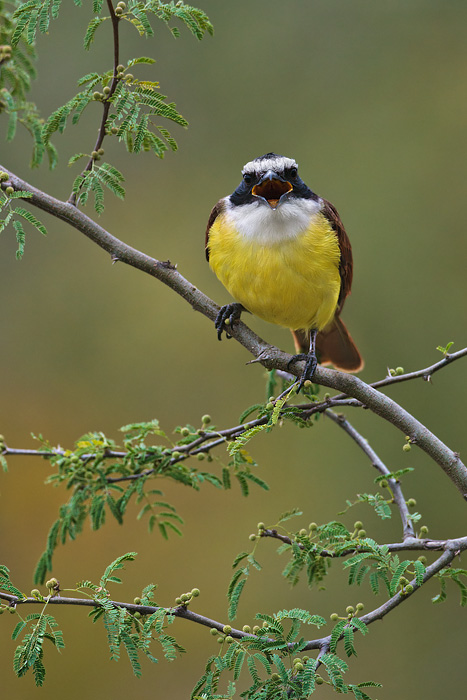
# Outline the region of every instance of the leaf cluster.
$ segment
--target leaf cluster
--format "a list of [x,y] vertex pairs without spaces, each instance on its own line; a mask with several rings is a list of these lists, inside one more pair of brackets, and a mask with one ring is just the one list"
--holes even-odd
[[[4,190],[0,190],[0,213],[4,213],[4,218],[0,219],[0,233],[7,227],[9,223],[12,223],[15,230],[17,246],[16,256],[18,260],[23,256],[25,248],[25,232],[23,222],[25,221],[31,225],[44,236],[48,233],[45,227],[29,210],[15,204],[15,200],[22,199],[26,199],[31,197],[30,193],[18,190],[7,194]],[[0,173],[0,178],[2,177],[2,173]]]
[[179,441],[172,443],[155,418],[151,421],[131,424],[123,427],[123,449],[101,432],[89,433],[79,439],[72,450],[55,449],[39,435],[43,453],[55,470],[45,482],[57,486],[63,484],[71,493],[69,500],[59,508],[59,515],[49,531],[45,550],[39,560],[34,577],[35,582],[42,583],[52,566],[53,554],[59,543],[64,544],[69,539],[74,540],[82,531],[85,522],[89,520],[92,530],[99,530],[105,523],[108,514],[122,524],[131,501],[139,506],[138,519],[147,518],[149,532],[157,529],[166,540],[171,532],[181,536],[180,526],[184,523],[175,507],[164,500],[162,490],[151,487],[155,479],[168,479],[198,491],[206,483],[218,488],[231,488],[231,472],[240,484],[243,495],[248,495],[250,482],[266,489],[266,483],[251,471],[256,462],[248,455],[242,452],[236,454],[230,465],[222,467],[222,479],[212,472],[200,469],[189,462],[191,444],[199,440],[198,431],[191,427],[184,428]]
[[[307,643],[301,632],[303,625],[313,625],[319,628],[325,624],[325,619],[301,609],[282,610],[274,615],[257,614],[256,618],[262,622],[262,627],[254,627],[254,632],[239,639],[222,635],[218,639],[222,644],[222,652],[209,658],[203,675],[196,685],[191,696],[193,700],[234,697],[237,682],[243,669],[248,670],[250,686],[239,695],[247,700],[285,700],[292,697],[300,700],[311,697],[318,684],[326,683],[339,693],[352,693],[360,700],[369,699],[361,688],[378,684],[370,682],[353,685],[344,683],[343,675],[347,669],[347,664],[332,651],[321,655],[317,658],[311,658],[303,653]],[[226,675],[233,678],[227,682],[227,693],[223,694],[219,692],[220,683]],[[317,671],[320,664],[327,677],[326,681]],[[364,628],[358,621],[354,629]]]
[[32,80],[37,76],[35,67],[36,55],[34,48],[26,38],[22,39],[17,29],[17,8],[20,3],[16,1],[10,2],[0,1],[0,46],[3,50],[0,54],[0,118],[3,113],[7,117],[6,138],[10,142],[16,135],[18,123],[26,128],[33,140],[33,149],[31,163],[32,167],[38,166],[42,162],[44,155],[48,156],[50,167],[54,167],[57,161],[57,155],[56,150],[52,144],[44,144],[41,134],[43,122],[35,105],[27,100],[27,94],[30,89]]

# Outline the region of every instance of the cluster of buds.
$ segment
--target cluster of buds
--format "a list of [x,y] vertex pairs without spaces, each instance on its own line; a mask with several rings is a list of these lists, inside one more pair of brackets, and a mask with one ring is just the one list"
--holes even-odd
[[121,17],[123,15],[126,8],[126,3],[122,1],[119,1],[115,9],[115,14],[117,17]]
[[104,154],[104,149],[102,148],[97,149],[99,150],[93,150],[91,154],[92,159],[95,161],[97,161],[101,159],[101,158]]
[[337,613],[332,613],[330,616],[330,620],[334,622],[345,619],[351,620],[353,617],[358,616],[364,608],[363,603],[357,603],[355,607],[351,605],[347,606],[345,613],[346,613],[344,617],[339,616]]
[[175,604],[178,606],[183,606],[187,607],[189,605],[193,598],[200,596],[200,591],[198,588],[194,588],[189,592],[182,594],[175,599]]

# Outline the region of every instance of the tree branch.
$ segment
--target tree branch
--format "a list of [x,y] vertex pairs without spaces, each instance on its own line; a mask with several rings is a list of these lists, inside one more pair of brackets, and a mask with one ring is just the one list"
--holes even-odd
[[[444,544],[444,552],[435,562],[426,568],[422,584],[417,584],[415,578],[410,582],[414,591],[402,595],[398,593],[369,613],[358,618],[367,625],[381,619],[396,607],[407,600],[424,584],[442,569],[450,564],[454,558],[467,548],[467,537],[457,539],[447,540]],[[165,608],[175,617],[187,620],[222,632],[225,624],[191,611],[188,607],[182,605],[174,608]],[[70,598],[57,595],[49,599],[48,605],[64,605],[94,607],[99,607],[100,603],[94,600],[85,598]],[[30,604],[35,605],[43,605],[45,601],[30,597],[21,599],[14,595],[0,591],[0,597],[13,607]],[[139,612],[143,615],[149,615],[159,610],[160,606],[148,606],[116,601],[112,601],[113,605],[120,608],[124,608],[130,612]],[[331,639],[331,634],[324,637],[308,641],[301,651],[316,649],[328,649]],[[257,639],[256,635],[232,628],[230,635],[238,639]],[[293,643],[289,646],[293,650]]]
[[[71,204],[56,199],[33,187],[0,165],[0,169],[8,173],[10,180],[2,183],[2,187],[13,186],[15,190],[28,191],[32,196],[26,201],[54,216],[66,222],[85,235],[110,254],[113,262],[121,261],[157,278],[181,296],[197,311],[214,320],[219,309],[217,305],[181,275],[169,261],[161,262],[123,243]],[[411,443],[419,446],[441,467],[467,501],[467,469],[457,453],[453,451],[408,412],[391,399],[355,376],[318,366],[314,376],[314,382],[343,393],[359,401],[377,415],[388,421],[410,438]],[[229,333],[239,342],[267,369],[289,370],[290,355],[265,342],[242,322],[237,322]],[[303,370],[302,363],[294,363],[293,374],[299,376]]]
[[399,510],[403,527],[403,539],[415,536],[412,520],[410,520],[410,515],[401,487],[400,482],[389,476],[391,472],[382,461],[367,441],[350,423],[342,414],[337,414],[329,409],[324,413],[345,431],[358,445],[370,460],[373,466],[378,470],[380,474],[386,476],[392,491],[394,500]]

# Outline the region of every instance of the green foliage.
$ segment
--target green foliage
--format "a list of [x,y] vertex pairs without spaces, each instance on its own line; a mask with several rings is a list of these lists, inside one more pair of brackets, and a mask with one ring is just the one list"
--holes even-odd
[[445,601],[447,597],[447,592],[446,581],[449,580],[453,581],[458,587],[460,591],[460,605],[464,607],[467,605],[467,587],[464,581],[461,580],[461,577],[467,577],[467,570],[458,568],[452,568],[448,567],[441,570],[436,576],[440,582],[441,590],[439,594],[432,598],[432,603],[440,603]]
[[25,128],[31,135],[33,142],[33,149],[31,163],[32,168],[38,165],[43,161],[44,155],[48,156],[50,167],[54,167],[57,161],[56,151],[52,144],[44,145],[41,136],[42,121],[38,112],[36,105],[28,101],[26,96],[30,89],[32,80],[36,77],[35,61],[36,55],[33,47],[18,34],[15,9],[19,2],[6,2],[0,0],[0,47],[11,47],[10,51],[0,53],[0,121],[2,113],[7,117],[6,134],[7,141],[11,141],[17,133],[18,124]]
[[31,614],[23,619],[19,612],[19,605],[27,598],[13,586],[10,581],[3,576],[7,567],[0,567],[0,589],[5,589],[15,593],[19,599],[16,608],[16,614],[20,619],[12,632],[12,639],[16,640],[23,636],[14,653],[13,665],[14,671],[18,677],[22,677],[32,668],[36,686],[43,686],[45,674],[45,668],[43,663],[44,651],[44,641],[49,640],[59,652],[65,647],[62,631],[56,629],[58,625],[54,617],[46,612],[51,595],[44,599],[44,605],[41,612]]
[[437,348],[436,349],[442,353],[445,357],[448,355],[451,348],[454,344],[454,342],[452,341],[448,343],[447,344],[445,347],[441,346],[437,346]]
[[16,235],[17,247],[16,256],[19,260],[24,253],[25,243],[25,232],[23,227],[22,220],[25,220],[43,235],[47,234],[45,226],[29,211],[20,206],[15,206],[14,201],[20,198],[29,198],[32,196],[29,192],[17,191],[8,194],[0,189],[0,212],[3,212],[4,218],[0,219],[0,233],[12,222]]
[[[106,188],[119,198],[124,198],[123,176],[116,167],[107,163],[97,164],[101,157],[101,146],[105,136],[114,136],[124,143],[128,151],[134,153],[151,152],[161,159],[169,148],[174,151],[178,148],[175,140],[159,119],[167,119],[183,127],[188,123],[160,91],[158,81],[135,78],[128,70],[141,64],[153,65],[154,58],[142,57],[129,60],[125,66],[116,63],[104,73],[89,73],[77,82],[83,89],[54,111],[44,124],[38,113],[36,106],[25,99],[35,74],[34,62],[35,56],[34,45],[38,33],[49,33],[51,20],[58,17],[62,0],[28,0],[22,3],[16,0],[9,4],[0,0],[2,23],[0,27],[0,45],[9,50],[0,54],[0,113],[7,115],[6,138],[11,141],[17,133],[17,124],[22,123],[33,137],[33,153],[31,165],[38,166],[47,153],[51,168],[57,164],[57,152],[50,140],[55,132],[63,133],[70,116],[73,124],[77,124],[82,114],[91,102],[100,104],[101,126],[97,149],[90,154],[78,153],[70,158],[70,165],[84,156],[87,162],[82,172],[74,180],[72,191],[73,201],[84,205],[92,192],[96,212],[100,214],[104,209],[104,192]],[[121,21],[129,22],[144,36],[155,35],[150,22],[153,17],[167,25],[174,36],[179,36],[179,29],[170,23],[178,20],[198,39],[214,31],[206,14],[201,10],[181,2],[164,3],[153,0],[143,3],[138,0],[129,0],[124,12],[113,16],[114,38]],[[108,5],[100,0],[93,0],[94,17],[89,22],[84,39],[84,49],[89,49],[96,36],[97,29],[104,23],[111,29],[110,16],[101,14],[103,10],[108,12]],[[21,220],[11,218],[3,219],[3,224],[13,223],[18,243],[17,257],[21,257],[24,251],[24,231]],[[42,225],[23,210],[23,215],[39,230]],[[75,5],[81,6],[81,0],[75,0]]]
[[7,566],[0,564],[0,590],[5,591],[15,596],[20,600],[27,598],[10,580],[10,571]]
[[[87,434],[77,441],[73,450],[55,449],[39,435],[41,446],[55,471],[45,482],[56,486],[64,484],[71,494],[67,502],[60,507],[59,516],[50,529],[45,550],[39,560],[34,577],[35,583],[42,583],[52,566],[52,557],[57,546],[77,537],[88,519],[93,530],[97,530],[103,526],[109,514],[121,525],[131,500],[140,506],[138,519],[147,518],[149,532],[157,529],[166,540],[171,533],[181,535],[180,527],[183,523],[174,506],[163,500],[163,491],[150,487],[155,479],[169,479],[198,491],[205,482],[217,488],[230,488],[230,482],[186,462],[189,458],[197,457],[199,440],[204,440],[193,427],[177,428],[181,439],[172,444],[156,420],[123,426],[123,449],[101,432]],[[222,469],[233,473],[245,495],[249,494],[249,483],[265,489],[268,485],[251,471],[256,464],[246,451],[241,451]],[[205,450],[209,453],[210,447],[208,442]]]
[[[235,683],[244,669],[249,675],[251,685],[239,695],[247,700],[272,700],[294,698],[303,700],[311,696],[315,689],[316,683],[323,680],[317,671],[320,663],[328,677],[326,682],[338,692],[346,693],[353,692],[356,698],[364,699],[369,698],[361,688],[370,686],[379,687],[372,681],[355,685],[346,685],[343,677],[348,665],[334,653],[330,652],[320,655],[319,660],[302,654],[306,644],[301,632],[302,625],[314,625],[320,627],[325,624],[325,620],[304,610],[295,609],[282,611],[274,615],[257,614],[256,618],[264,623],[256,632],[240,639],[230,639],[230,644],[224,642],[220,653],[209,658],[203,675],[193,690],[192,699],[209,699],[234,697]],[[220,682],[228,675],[232,675],[227,694],[219,693]],[[361,623],[352,629],[363,630]]]
[[348,507],[354,506],[358,503],[367,503],[373,508],[378,516],[383,520],[391,518],[391,510],[390,505],[393,501],[387,500],[378,492],[375,494],[358,494],[358,499],[354,502],[346,501]]

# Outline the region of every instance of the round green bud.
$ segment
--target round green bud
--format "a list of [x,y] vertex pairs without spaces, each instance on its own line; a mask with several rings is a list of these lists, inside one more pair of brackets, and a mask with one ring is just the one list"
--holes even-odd
[[97,91],[96,90],[93,94],[93,100],[98,101],[102,100],[103,94]]
[[312,386],[312,383],[310,379],[309,379],[305,380],[303,387],[308,388]]
[[115,10],[115,14],[118,18],[119,17],[123,15],[123,10],[122,8],[117,6]]
[[251,629],[249,625],[245,625],[242,627],[242,631],[246,633],[251,633]]
[[402,576],[399,581],[402,586],[406,586],[409,582],[407,578]]
[[263,522],[259,522],[257,525],[258,530],[265,530],[266,528],[264,523]]
[[181,453],[175,450],[175,451],[172,452],[172,458],[177,459],[181,456]]
[[57,579],[55,578],[50,578],[46,583],[46,587],[50,590],[57,588],[59,584]]
[[181,432],[182,436],[186,437],[187,436],[190,434],[190,430],[186,427],[185,427],[181,429]]
[[271,675],[271,681],[274,682],[280,681],[280,675],[278,673],[274,673],[272,674]]
[[190,600],[191,596],[188,594],[182,594],[180,597],[183,603],[184,602],[188,602]]
[[392,368],[388,370],[389,376],[393,376],[392,377],[396,376],[396,371]]
[[359,530],[363,528],[363,523],[360,521],[356,521],[354,524],[354,528],[355,530]]
[[386,479],[384,479],[380,481],[380,484],[382,488],[387,488],[388,486],[388,480]]
[[119,7],[123,10],[127,9],[126,8],[126,3],[122,1],[120,1],[119,3],[118,1],[117,7]]
[[418,557],[418,561],[419,561],[424,564],[426,564],[427,560],[426,556],[423,555]]
[[299,531],[299,535],[303,537],[306,537],[308,535],[308,531],[306,529],[302,529]]
[[255,625],[253,628],[253,634],[257,634],[259,632],[260,628],[258,625]]
[[413,592],[414,590],[414,588],[412,584],[408,584],[405,588],[405,592],[408,594]]
[[234,642],[234,638],[229,635],[225,638],[225,640],[227,644],[232,644],[230,643]]
[[400,367],[396,367],[395,371],[396,375],[400,375],[404,374],[404,368],[399,366]]
[[339,615],[336,613],[332,613],[330,616],[330,620],[334,622],[338,620],[339,619]]
[[35,598],[41,597],[40,591],[37,589],[32,589],[31,592],[31,596]]
[[202,422],[203,424],[207,424],[211,423],[211,416],[208,414],[206,414],[202,416]]
[[219,644],[223,644],[225,637],[221,636],[219,636],[217,640],[217,641]]
[[230,625],[225,625],[223,628],[223,632],[226,634],[230,634],[232,630],[232,629]]
[[321,676],[317,675],[315,679],[315,681],[317,685],[320,685],[324,683],[324,679]]
[[268,402],[266,405],[266,409],[268,410],[272,410],[274,408],[274,404],[272,402]]
[[367,530],[362,529],[360,531],[359,529],[357,536],[360,538],[365,538],[367,534],[366,531]]
[[257,539],[257,535],[252,533],[251,535],[250,533],[249,540],[251,541],[255,541]]
[[199,461],[203,461],[205,458],[205,454],[202,452],[201,452],[197,454],[197,460]]
[[122,64],[118,64],[117,67],[117,72],[123,72],[125,70],[125,66]]
[[175,600],[175,604],[177,605],[181,605],[182,603],[182,601],[180,597],[177,597]]
[[142,617],[141,613],[139,611],[135,611],[133,615],[135,617],[133,618],[140,619]]
[[218,632],[219,631],[215,628],[211,628],[210,630],[210,634],[213,636],[217,636]]
[[409,498],[407,502],[407,506],[410,507],[415,507],[416,505],[416,500],[413,498]]
[[263,629],[268,629],[269,627],[268,623],[265,621],[263,621],[262,626]]
[[317,530],[318,526],[315,522],[313,522],[309,524],[309,528],[312,532],[313,531]]
[[301,662],[299,663],[295,663],[294,666],[294,670],[298,672],[304,670],[304,666]]
[[194,597],[198,597],[200,594],[200,590],[197,588],[193,588],[191,591],[191,596]]
[[425,536],[428,534],[429,530],[427,526],[426,525],[422,525],[420,529],[420,535]]
[[8,195],[10,195],[14,193],[14,188],[10,186],[8,186],[7,188],[6,186],[5,193]]
[[350,605],[346,607],[346,612],[347,614],[351,614],[355,612],[355,610],[353,606]]
[[98,160],[99,159],[99,155],[98,151],[94,150],[91,153],[91,155],[94,160]]
[[359,602],[358,604],[357,602],[356,609],[358,611],[360,611],[364,609],[364,604]]
[[105,86],[103,89],[103,94],[106,96],[110,94],[111,90],[111,89],[109,86]]
[[134,600],[134,604],[140,605],[141,603],[141,598],[139,597],[135,597]]
[[97,151],[97,153],[101,156],[103,156],[105,152],[103,148],[101,146]]
[[8,609],[9,613],[11,614],[15,614],[16,610],[17,609],[13,606],[10,606]]
[[134,75],[131,73],[127,73],[125,78],[128,82],[133,80],[134,79]]
[[0,174],[0,182],[5,181],[9,179],[9,176],[7,172],[1,171]]
[[410,443],[405,443],[402,448],[403,450],[403,451],[407,452],[411,450],[411,446]]
[[110,129],[110,133],[113,135],[115,135],[117,134],[119,130],[118,127],[114,126]]

